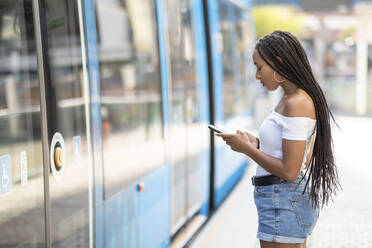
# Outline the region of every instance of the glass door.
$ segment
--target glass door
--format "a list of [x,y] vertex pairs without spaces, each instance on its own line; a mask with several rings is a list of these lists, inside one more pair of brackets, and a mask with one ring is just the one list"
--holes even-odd
[[57,153],[59,144],[62,150],[62,165],[54,164],[51,159],[52,172],[49,178],[49,185],[51,225],[51,239],[52,247],[89,247],[89,172],[88,153],[87,111],[85,99],[87,90],[84,90],[84,77],[82,61],[82,54],[80,34],[81,30],[79,25],[77,1],[67,0],[50,0],[45,2],[45,15],[47,27],[47,48],[46,52],[49,66],[46,70],[50,77],[46,84],[50,92],[47,92],[47,104],[49,108],[48,114],[49,134],[50,153]]
[[0,7],[0,231],[0,247],[45,247],[44,190],[41,131],[40,98],[34,32],[32,4],[31,0],[16,1],[12,0],[0,0]]
[[43,158],[50,169],[47,177],[49,182],[46,188],[47,209],[46,213],[47,221],[47,243],[53,247],[92,247],[92,212],[91,181],[92,169],[91,164],[89,118],[89,103],[88,99],[89,89],[84,56],[84,29],[82,25],[82,16],[81,1],[65,0],[39,1],[40,23],[41,27],[40,32],[43,54],[44,75],[42,84],[46,94],[41,96],[45,103],[45,115],[43,122],[46,133],[44,139],[46,145],[43,152],[49,154]]
[[170,65],[170,88],[169,92],[170,98],[170,136],[171,158],[171,233],[175,234],[182,226],[186,222],[198,212],[201,206],[203,183],[207,179],[203,177],[202,151],[208,141],[208,137],[204,137],[203,127],[201,123],[199,112],[199,105],[198,82],[196,66],[196,53],[192,7],[192,1],[188,0],[175,1],[167,0],[168,30],[168,37]]
[[89,107],[86,99],[89,89],[83,61],[82,35],[81,7],[79,1],[65,0],[34,1],[30,0],[0,0],[0,231],[0,247],[92,247],[92,205],[90,185],[91,163],[89,149]]

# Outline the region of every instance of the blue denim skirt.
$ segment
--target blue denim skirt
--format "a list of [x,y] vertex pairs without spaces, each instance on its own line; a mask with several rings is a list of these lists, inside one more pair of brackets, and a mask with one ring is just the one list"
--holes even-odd
[[303,243],[306,238],[310,235],[316,223],[319,216],[319,208],[314,209],[312,206],[312,202],[309,198],[310,191],[309,187],[304,194],[302,193],[306,183],[304,179],[299,185],[301,178],[297,178],[296,182],[285,182],[278,184],[263,186],[255,186],[254,198],[257,209],[259,223],[258,228],[257,238],[264,241],[283,243]]

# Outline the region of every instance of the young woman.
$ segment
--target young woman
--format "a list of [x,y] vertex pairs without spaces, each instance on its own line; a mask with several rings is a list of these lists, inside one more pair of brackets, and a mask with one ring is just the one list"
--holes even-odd
[[246,154],[258,164],[256,176],[251,179],[255,187],[254,197],[258,215],[258,231],[257,235],[262,248],[273,247],[306,247],[306,239],[311,233],[317,221],[320,208],[327,204],[339,187],[337,169],[334,162],[330,122],[330,117],[334,120],[321,89],[315,79],[303,48],[297,38],[287,32],[275,31],[258,40],[253,55],[254,64],[257,66],[256,77],[270,92],[281,86],[285,93],[277,105],[263,122],[259,130],[259,139],[247,132],[243,132],[238,130],[236,134],[216,134],[224,139],[232,150]]

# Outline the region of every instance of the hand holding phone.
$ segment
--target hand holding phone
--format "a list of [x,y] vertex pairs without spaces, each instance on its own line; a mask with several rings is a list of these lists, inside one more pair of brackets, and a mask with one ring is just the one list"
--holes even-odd
[[223,131],[219,128],[218,128],[215,126],[210,124],[209,126],[208,124],[208,128],[217,133],[224,133],[224,131]]

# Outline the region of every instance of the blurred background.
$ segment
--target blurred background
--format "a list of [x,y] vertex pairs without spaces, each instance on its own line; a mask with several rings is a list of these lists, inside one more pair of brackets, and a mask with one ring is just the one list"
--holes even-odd
[[[370,155],[372,146],[372,51],[372,1],[324,0],[290,0],[284,1],[254,0],[252,9],[257,39],[275,30],[286,30],[296,35],[302,42],[316,78],[326,96],[339,128],[333,125],[333,136],[335,153],[342,189],[334,198],[332,203],[321,211],[319,221],[312,234],[307,241],[308,248],[372,247],[371,229],[372,219],[372,185],[369,181],[371,171],[372,159]],[[255,174],[255,166],[248,168],[244,178],[207,226],[194,240],[191,247],[259,247],[258,241],[255,237],[257,230],[257,222],[256,209],[252,206],[253,196],[253,190],[249,178]],[[265,89],[259,88],[256,95],[255,116],[255,123],[257,128],[266,116],[267,110],[276,105],[282,95],[282,91],[269,92]]]
[[372,38],[369,30],[372,24],[371,16],[372,10],[372,3],[367,1],[339,1],[335,0],[309,1],[258,1],[253,1],[254,5],[252,11],[254,18],[257,38],[277,29],[290,31],[300,38],[308,56],[314,73],[324,92],[333,111],[338,113],[365,116],[371,116],[372,112]]

